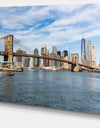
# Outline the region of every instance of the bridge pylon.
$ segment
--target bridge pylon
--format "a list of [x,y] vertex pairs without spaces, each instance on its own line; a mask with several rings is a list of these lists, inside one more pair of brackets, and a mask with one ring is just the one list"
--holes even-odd
[[13,35],[9,35],[5,37],[4,38],[4,51],[8,53],[8,55],[4,56],[4,61],[7,61],[12,63],[13,61]]
[[79,72],[79,64],[78,66],[79,59],[79,55],[77,54],[72,54],[71,57],[72,64],[71,67],[71,71],[74,72]]

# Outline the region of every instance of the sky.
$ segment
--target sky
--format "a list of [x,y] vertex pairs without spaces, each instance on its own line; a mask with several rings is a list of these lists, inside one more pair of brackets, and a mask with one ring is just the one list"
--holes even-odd
[[52,47],[53,46],[57,46],[58,50],[62,51],[65,50],[70,49],[70,53],[79,53],[79,54],[81,58],[81,38],[83,37],[83,33],[84,33],[84,37],[86,41],[91,40],[92,44],[94,43],[96,51],[96,59],[98,64],[100,57],[100,29],[100,4],[68,4],[66,5],[62,5],[32,6],[28,6],[20,7],[22,6],[16,7],[0,7],[0,37],[6,36],[8,34],[12,34],[16,38],[32,49],[38,48],[39,49],[45,45],[47,46],[51,53]]

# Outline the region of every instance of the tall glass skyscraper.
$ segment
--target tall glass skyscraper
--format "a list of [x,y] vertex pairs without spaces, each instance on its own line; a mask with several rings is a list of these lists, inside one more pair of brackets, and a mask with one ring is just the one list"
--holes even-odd
[[57,51],[57,56],[58,54],[61,58],[61,51]]
[[66,50],[62,51],[64,52],[64,57],[68,56],[68,51]]
[[82,38],[81,41],[81,59],[84,59],[82,58],[86,59],[86,53],[85,42],[85,38]]
[[[34,67],[38,67],[39,65],[39,58],[34,58]],[[36,48],[35,47],[34,54],[34,55],[38,55],[39,53],[38,49]]]

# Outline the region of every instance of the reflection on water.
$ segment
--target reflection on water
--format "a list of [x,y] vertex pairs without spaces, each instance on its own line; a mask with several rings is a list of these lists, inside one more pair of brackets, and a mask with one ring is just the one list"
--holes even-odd
[[78,111],[96,113],[100,113],[100,85],[99,87],[100,79],[100,74],[90,73],[76,73],[59,71],[55,71],[35,70],[24,70],[24,72],[20,72],[16,73],[13,77],[9,77],[6,73],[0,73],[0,101],[16,103],[21,104],[34,105],[38,106],[47,107],[70,110],[74,110]]

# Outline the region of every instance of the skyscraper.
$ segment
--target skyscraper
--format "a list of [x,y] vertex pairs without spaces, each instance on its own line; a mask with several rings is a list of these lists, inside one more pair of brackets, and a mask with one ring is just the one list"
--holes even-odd
[[[55,67],[60,67],[60,63],[61,65],[60,61],[55,61]],[[60,56],[59,55],[55,55],[55,58],[60,58]]]
[[41,55],[45,55],[43,56],[48,55],[49,55],[49,48],[48,50],[45,44],[44,47],[41,48]]
[[92,51],[92,66],[95,67],[96,66],[96,62],[95,51],[95,46],[93,44]]
[[[19,56],[15,58],[15,64],[17,67],[21,67],[25,66],[25,57]],[[21,49],[17,49],[16,52],[17,53],[27,53]]]
[[45,44],[44,46],[44,53],[46,56],[47,52],[47,48]]
[[25,66],[26,68],[29,67],[30,57],[25,57]]
[[30,57],[29,67],[32,68],[34,68],[34,58],[32,57]]
[[[44,66],[43,61],[43,59],[41,57],[39,60],[39,66]],[[44,55],[44,47],[41,48],[41,53],[40,53],[43,57]]]
[[[49,60],[49,66],[53,68],[55,67],[55,60]],[[49,57],[53,57],[54,59],[55,55],[54,53],[50,53],[49,56]]]
[[47,49],[47,54],[49,57],[49,49]]
[[85,38],[82,38],[81,41],[81,60],[85,59],[86,61],[86,53],[85,42]]
[[57,56],[58,54],[61,58],[61,51],[57,51]]
[[56,56],[57,54],[57,48],[58,47],[54,46],[52,48],[52,54],[53,52]]
[[[44,56],[49,56],[49,51],[46,46],[45,44],[44,47],[41,48],[41,55]],[[48,67],[49,65],[49,60],[47,59],[41,59],[40,61],[40,65],[43,65],[44,67]],[[43,61],[42,62],[42,60],[43,60]],[[44,64],[42,64],[42,63],[43,63]]]
[[91,67],[92,63],[92,52],[91,45],[91,41],[87,41],[87,59],[88,65],[90,65]]
[[100,69],[100,59],[99,61],[99,71]]
[[45,54],[44,53],[44,47],[42,47],[41,50],[41,55]]
[[[25,61],[26,57],[22,57],[22,67],[25,67]],[[24,54],[26,54],[26,51],[23,51]]]
[[68,51],[66,50],[64,50],[62,54],[63,58],[64,57],[68,56]]
[[[34,67],[38,67],[39,65],[39,58],[34,58]],[[39,52],[37,48],[35,48],[34,53],[36,55],[38,55],[38,51]]]

